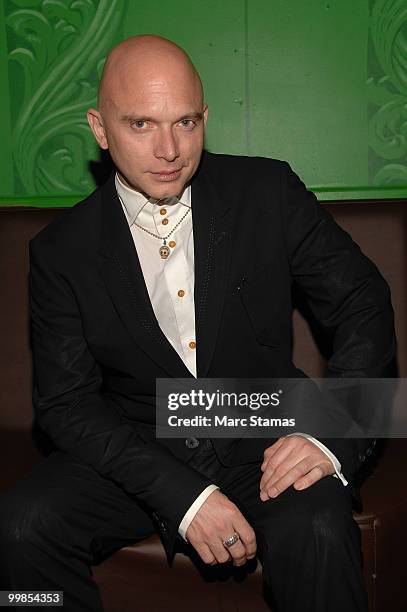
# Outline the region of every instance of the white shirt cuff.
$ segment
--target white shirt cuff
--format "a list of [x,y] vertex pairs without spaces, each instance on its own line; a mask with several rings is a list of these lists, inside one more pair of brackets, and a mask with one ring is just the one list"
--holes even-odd
[[344,476],[341,471],[341,464],[333,453],[323,444],[318,440],[308,434],[298,432],[296,433],[286,435],[289,437],[295,435],[304,437],[309,440],[317,446],[331,461],[333,465],[335,470],[335,474],[333,476],[340,479],[344,486],[348,486],[348,482]]
[[214,491],[220,488],[217,485],[211,484],[203,490],[199,496],[195,500],[185,514],[179,526],[178,531],[184,540],[187,541],[186,532],[190,524],[198,511],[202,505],[213,491]]

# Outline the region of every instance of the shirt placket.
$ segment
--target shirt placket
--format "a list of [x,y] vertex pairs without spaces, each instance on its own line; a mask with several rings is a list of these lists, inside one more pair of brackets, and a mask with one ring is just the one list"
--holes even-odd
[[[174,232],[166,241],[170,249],[170,256],[165,260],[164,273],[167,289],[173,311],[175,328],[174,333],[178,334],[179,345],[182,352],[181,356],[188,369],[196,376],[196,351],[195,328],[193,262],[189,266],[187,248],[192,235],[192,221],[189,213]],[[158,233],[165,237],[180,220],[187,210],[181,203],[170,208],[165,206],[154,212],[154,219]]]

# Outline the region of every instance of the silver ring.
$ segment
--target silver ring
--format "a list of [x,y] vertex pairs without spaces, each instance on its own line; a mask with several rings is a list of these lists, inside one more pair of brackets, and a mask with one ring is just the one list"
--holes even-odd
[[234,534],[230,537],[225,540],[224,541],[223,543],[226,548],[230,548],[232,546],[241,538],[239,536],[235,531]]

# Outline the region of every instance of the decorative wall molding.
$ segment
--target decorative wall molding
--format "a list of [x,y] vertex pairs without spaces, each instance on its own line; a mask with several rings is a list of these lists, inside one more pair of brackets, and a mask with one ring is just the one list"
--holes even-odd
[[388,185],[407,185],[407,4],[405,0],[370,0],[369,75],[367,83],[369,109],[369,177],[371,184],[379,186]]
[[89,160],[97,156],[95,143],[86,121],[86,109],[95,104],[98,79],[108,50],[113,45],[124,7],[124,0],[7,0],[6,5],[6,22],[9,33],[9,69],[10,91],[17,113],[13,119],[12,142],[16,178],[19,193],[28,195],[39,194],[90,192],[94,183],[88,167]]

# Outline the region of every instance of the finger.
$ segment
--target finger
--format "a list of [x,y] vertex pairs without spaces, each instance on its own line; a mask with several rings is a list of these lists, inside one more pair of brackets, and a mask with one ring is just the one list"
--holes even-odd
[[217,564],[217,561],[215,557],[211,551],[208,545],[204,543],[201,543],[201,544],[193,546],[198,554],[204,563],[208,564],[209,565],[213,565]]
[[[208,545],[217,562],[223,564],[229,562],[232,558],[230,551],[225,545],[224,547],[223,540],[218,539],[215,541],[208,542]],[[230,537],[230,535],[224,538]]]
[[242,514],[240,522],[239,520],[234,522],[234,527],[235,531],[239,534],[240,539],[245,549],[246,557],[249,558],[254,558],[257,552],[257,545],[255,532],[251,526],[244,517]]
[[323,477],[327,475],[321,465],[317,465],[309,472],[298,480],[293,483],[294,488],[297,490],[302,490],[307,488],[314,484]]
[[[239,566],[245,564],[247,560],[245,547],[240,538],[236,543],[226,549],[232,559],[234,565]],[[225,537],[222,541],[222,545],[224,546],[223,542],[228,538]]]
[[280,480],[282,478],[293,468],[301,461],[306,457],[299,456],[295,453],[289,453],[280,464],[275,466],[270,464],[264,473],[260,481],[260,491],[264,490]]
[[267,485],[271,478],[274,478],[276,481],[286,474],[294,465],[306,457],[307,451],[306,447],[298,446],[298,444],[286,441],[288,442],[283,446],[271,457],[259,483],[260,490],[264,489]]
[[272,484],[267,486],[263,493],[267,493],[269,498],[274,498],[276,497],[304,476],[314,469],[322,470],[323,472],[321,477],[325,475],[325,471],[321,464],[315,465],[314,458],[307,457],[294,466],[287,474]]
[[291,468],[302,460],[311,455],[316,456],[319,460],[321,457],[321,453],[316,451],[316,447],[303,437],[296,436],[284,437],[285,443],[271,458],[260,482],[260,490],[266,488],[270,483],[270,479],[276,482],[288,472]]
[[263,473],[262,477],[260,481],[260,488],[262,488],[266,479],[268,479],[273,472],[282,464],[291,453],[291,449],[286,445],[282,445],[274,455],[268,459],[268,462],[264,466]]
[[264,470],[267,465],[270,458],[277,452],[284,442],[285,438],[284,437],[279,439],[265,450],[264,453],[263,458],[263,462],[261,466],[261,470],[264,471]]
[[307,457],[302,460],[297,462],[289,467],[288,467],[286,463],[281,466],[274,474],[265,485],[261,491],[260,497],[264,501],[271,497],[272,498],[276,497],[294,483],[294,482],[302,477],[310,471],[315,466],[315,462],[309,457]]
[[314,447],[310,449],[307,443],[304,445],[296,446],[284,462],[273,471],[268,469],[263,476],[263,482],[261,482],[262,490],[268,489],[275,484],[297,465],[304,461],[308,468],[307,473],[313,469],[316,466],[320,465],[323,470],[323,475],[333,474],[334,470],[332,462],[320,451]]

